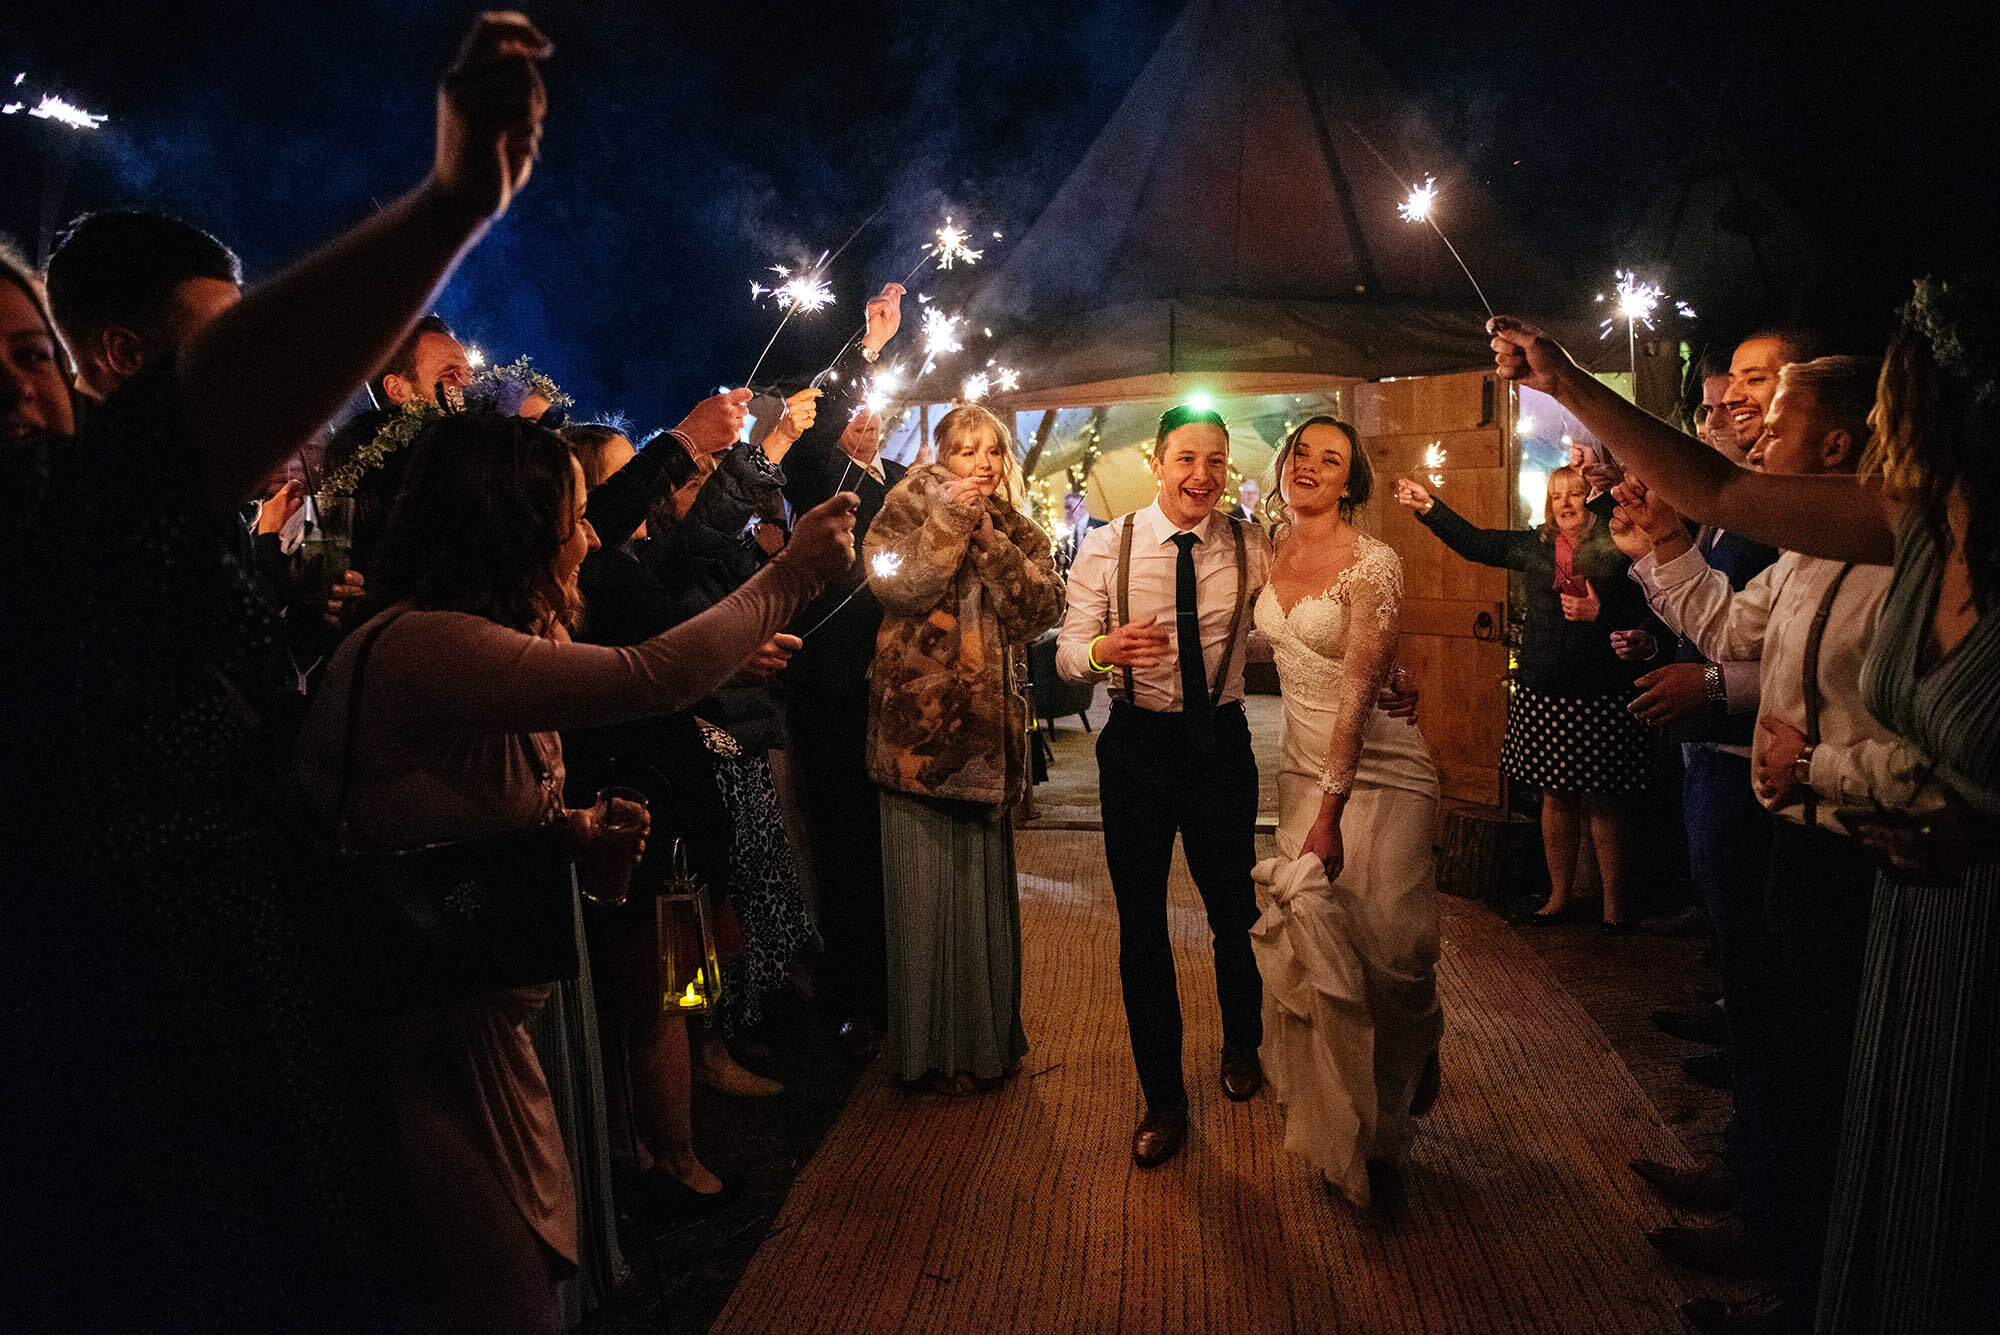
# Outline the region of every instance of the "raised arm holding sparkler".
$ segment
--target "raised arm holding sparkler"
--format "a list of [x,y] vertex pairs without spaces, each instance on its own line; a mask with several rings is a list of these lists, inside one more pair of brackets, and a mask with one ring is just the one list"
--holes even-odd
[[1499,375],[1553,396],[1600,442],[1678,510],[1700,522],[1754,537],[1775,546],[1833,559],[1880,564],[1893,559],[1900,506],[1887,495],[1879,475],[1857,481],[1848,475],[1780,476],[1743,468],[1633,405],[1586,372],[1570,354],[1539,328],[1509,315],[1488,322]]

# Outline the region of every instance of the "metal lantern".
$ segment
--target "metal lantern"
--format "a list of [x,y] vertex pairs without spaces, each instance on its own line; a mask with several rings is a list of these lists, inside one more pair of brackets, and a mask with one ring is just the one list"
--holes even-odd
[[674,839],[670,854],[670,876],[656,900],[656,934],[662,995],[661,1006],[664,1014],[701,1015],[709,1012],[721,1003],[721,974],[708,887],[689,871],[682,841]]

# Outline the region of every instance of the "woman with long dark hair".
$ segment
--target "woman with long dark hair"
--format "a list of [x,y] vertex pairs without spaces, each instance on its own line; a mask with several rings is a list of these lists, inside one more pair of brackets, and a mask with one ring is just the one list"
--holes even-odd
[[[787,553],[708,613],[633,647],[574,644],[568,633],[581,611],[576,572],[597,540],[586,517],[584,476],[568,444],[539,424],[487,412],[446,415],[413,443],[404,484],[378,548],[376,590],[388,606],[337,651],[301,742],[299,768],[318,809],[358,847],[391,850],[479,838],[554,820],[568,822],[580,849],[608,838],[581,813],[563,809],[560,728],[607,723],[684,708],[749,659],[828,577],[851,561],[851,496],[806,515]],[[401,1143],[432,1287],[425,1313],[441,1329],[560,1330],[559,1284],[577,1258],[576,1202],[550,1095],[526,1027],[550,992],[546,983],[425,1006],[388,1023],[381,1036]]]

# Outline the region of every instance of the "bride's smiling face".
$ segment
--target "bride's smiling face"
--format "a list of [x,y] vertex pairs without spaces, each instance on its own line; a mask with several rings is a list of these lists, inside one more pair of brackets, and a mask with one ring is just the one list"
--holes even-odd
[[1297,516],[1313,516],[1337,510],[1347,488],[1352,461],[1352,447],[1345,433],[1335,426],[1322,423],[1307,427],[1286,459],[1282,481],[1286,503]]

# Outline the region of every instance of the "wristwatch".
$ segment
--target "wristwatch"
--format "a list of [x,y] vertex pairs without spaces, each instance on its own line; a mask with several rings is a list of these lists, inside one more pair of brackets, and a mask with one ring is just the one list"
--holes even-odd
[[1719,664],[1709,663],[1703,669],[1704,690],[1707,701],[1714,703],[1726,703],[1726,691],[1722,670]]
[[1811,790],[1811,763],[1816,746],[1808,744],[1799,752],[1792,765],[1792,772],[1795,782],[1803,789]]

